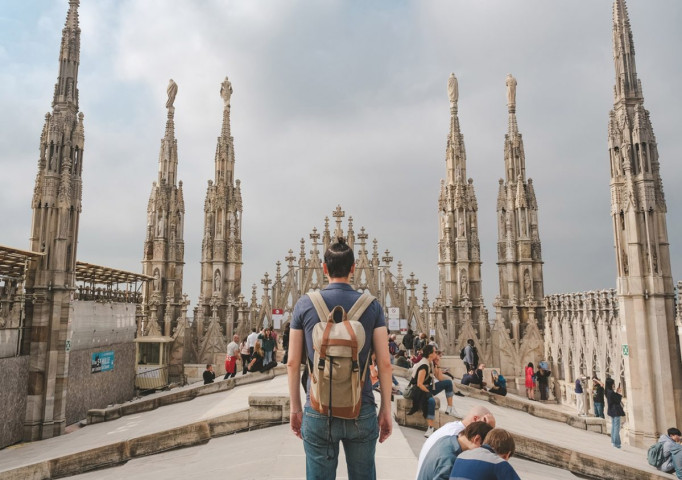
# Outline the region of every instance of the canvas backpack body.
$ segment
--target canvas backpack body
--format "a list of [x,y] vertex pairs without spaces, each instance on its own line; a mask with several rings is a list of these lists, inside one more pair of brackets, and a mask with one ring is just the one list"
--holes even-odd
[[663,447],[663,442],[657,442],[649,447],[647,454],[647,459],[649,464],[657,468],[659,468],[663,463],[664,452]]
[[[342,306],[335,306],[330,312],[320,292],[308,292],[320,320],[313,328],[312,338],[314,351],[313,363],[308,365],[310,376],[310,399],[312,407],[321,414],[344,419],[354,419],[358,417],[362,401],[362,390],[371,356],[370,354],[363,366],[360,361],[359,354],[365,344],[366,337],[364,327],[358,320],[375,298],[364,292],[346,314]],[[335,322],[334,313],[340,310],[342,321]]]

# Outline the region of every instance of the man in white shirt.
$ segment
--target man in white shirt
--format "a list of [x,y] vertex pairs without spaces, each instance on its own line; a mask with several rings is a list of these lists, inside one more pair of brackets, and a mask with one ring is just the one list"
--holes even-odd
[[232,341],[228,344],[227,348],[227,352],[225,365],[226,371],[224,378],[225,379],[236,376],[237,370],[237,361],[239,358],[239,336],[235,334]]
[[495,428],[495,419],[492,413],[484,406],[473,406],[461,421],[449,422],[441,427],[428,437],[420,452],[416,474],[418,476],[425,458],[428,452],[439,439],[445,436],[457,435],[461,432],[471,423],[477,421],[482,421]]
[[255,328],[253,328],[251,333],[247,336],[247,345],[249,346],[250,352],[250,356],[253,357],[253,352],[255,344],[258,340],[258,334]]

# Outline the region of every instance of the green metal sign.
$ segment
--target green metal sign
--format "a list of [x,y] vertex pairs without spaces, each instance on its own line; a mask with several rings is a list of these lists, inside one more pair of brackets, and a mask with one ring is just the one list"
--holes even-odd
[[623,344],[622,347],[622,352],[623,356],[629,356],[629,345],[625,344]]

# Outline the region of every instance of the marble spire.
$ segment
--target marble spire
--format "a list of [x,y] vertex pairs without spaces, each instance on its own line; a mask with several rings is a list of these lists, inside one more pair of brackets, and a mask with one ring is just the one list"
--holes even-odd
[[667,210],[660,173],[658,148],[649,113],[645,108],[641,83],[637,76],[633,37],[625,0],[615,0],[613,4],[613,54],[615,70],[614,106],[609,115],[608,138],[610,168],[611,212],[618,279],[617,290],[619,305],[621,343],[628,346],[629,355],[625,357],[625,380],[630,443],[642,447],[654,442],[658,434],[682,421],[682,360],[680,354],[680,343],[675,334],[674,285],[672,279],[666,218]]
[[65,429],[69,355],[66,345],[70,316],[71,295],[75,285],[76,256],[81,208],[84,139],[83,114],[78,112],[78,74],[80,50],[80,30],[78,18],[78,0],[71,0],[63,30],[59,58],[59,72],[55,86],[51,113],[47,113],[40,140],[38,167],[32,203],[33,212],[30,242],[30,249],[45,254],[40,260],[31,264],[26,283],[27,297],[35,300],[26,304],[26,332],[31,357],[28,375],[28,391],[24,433],[25,440],[37,440],[63,434]]

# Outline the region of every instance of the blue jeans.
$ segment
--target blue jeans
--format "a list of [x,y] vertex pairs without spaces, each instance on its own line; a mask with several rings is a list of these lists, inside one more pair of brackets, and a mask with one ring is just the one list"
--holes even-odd
[[602,403],[594,402],[594,413],[595,417],[604,418],[604,403]]
[[621,426],[621,419],[620,415],[615,417],[611,417],[612,421],[611,438],[612,445],[617,448],[621,448],[620,430]]
[[[435,383],[431,391],[433,397],[442,391],[446,391],[446,398],[451,398],[454,394],[453,389],[453,385],[451,380],[443,380]],[[432,397],[430,397],[427,402],[427,414],[426,418],[432,420],[435,418],[435,399]]]
[[264,365],[265,365],[269,364],[272,360],[273,356],[273,351],[265,351],[264,354]]
[[332,418],[331,429],[331,444],[329,440],[329,433],[328,417],[321,414],[309,406],[305,407],[301,429],[306,457],[306,479],[311,480],[332,480],[336,478],[339,452],[339,442],[343,443],[349,480],[376,479],[375,458],[376,443],[379,435],[376,406],[372,404],[363,404],[358,419],[351,420]]

